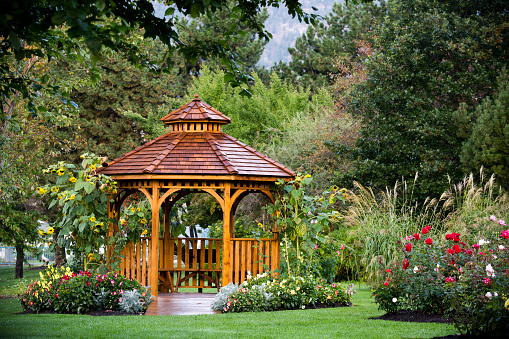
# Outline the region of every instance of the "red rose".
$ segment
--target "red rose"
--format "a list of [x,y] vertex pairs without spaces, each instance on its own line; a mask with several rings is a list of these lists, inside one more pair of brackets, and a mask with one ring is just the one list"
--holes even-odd
[[425,228],[423,228],[421,232],[423,235],[427,234],[429,230],[428,229],[426,226]]
[[450,248],[450,249],[447,250],[447,253],[450,254],[454,254],[454,250]]
[[415,233],[414,236],[414,237],[416,240],[420,240],[420,234],[419,233]]
[[431,238],[427,238],[425,241],[426,244],[431,245],[433,242]]
[[460,249],[459,245],[455,244],[452,249],[456,252],[454,253],[460,253],[461,251],[461,247]]
[[386,282],[388,281],[384,282],[384,286],[388,286],[388,282]]
[[390,269],[386,269],[386,271],[384,272],[388,273],[392,273],[392,270]]
[[409,267],[409,263],[405,258],[403,261],[403,269],[407,269]]
[[410,252],[412,248],[412,245],[409,243],[405,245],[405,247],[406,251]]

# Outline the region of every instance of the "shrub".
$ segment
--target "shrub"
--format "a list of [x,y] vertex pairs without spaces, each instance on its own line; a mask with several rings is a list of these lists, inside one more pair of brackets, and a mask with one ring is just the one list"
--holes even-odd
[[[92,310],[124,310],[128,312],[138,312],[147,308],[152,300],[149,292],[135,280],[131,280],[116,273],[94,275],[87,271],[80,271],[78,275],[67,268],[62,267],[58,269],[50,266],[45,271],[40,273],[41,279],[31,283],[21,297],[21,302],[24,310],[39,312],[43,310],[50,310],[59,313],[83,313]],[[132,300],[135,296],[137,301]],[[127,293],[127,298],[123,296]]]
[[[477,239],[472,246],[458,233],[445,234],[445,239],[441,239],[430,232],[430,228],[426,227],[420,232],[407,236],[401,244],[399,262],[385,269],[383,273],[385,281],[374,286],[373,292],[380,309],[390,313],[395,313],[402,309],[430,313],[442,314],[453,319],[455,325],[462,334],[473,335],[480,335],[488,333],[492,336],[503,336],[509,328],[509,229],[497,234],[488,234]],[[505,226],[504,220],[491,216],[492,221]]]
[[228,301],[228,296],[238,290],[238,286],[231,282],[227,285],[221,288],[219,292],[215,296],[211,306],[212,309],[218,311],[224,311]]
[[[349,305],[352,296],[355,292],[352,285],[346,288],[336,283],[328,284],[326,280],[321,278],[315,278],[311,276],[305,277],[298,277],[292,276],[285,279],[271,277],[268,273],[260,274],[255,277],[249,276],[247,280],[236,290],[232,287],[228,287],[232,292],[227,295],[226,302],[221,310],[224,312],[245,312],[262,311],[283,310],[305,308],[310,305],[320,304],[333,305],[341,304],[344,305]],[[220,291],[223,295],[220,297],[224,299],[225,291]]]

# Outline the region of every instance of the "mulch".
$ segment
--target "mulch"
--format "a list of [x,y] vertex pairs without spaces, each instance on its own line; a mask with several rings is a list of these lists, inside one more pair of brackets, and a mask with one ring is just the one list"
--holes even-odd
[[426,314],[410,311],[402,311],[393,315],[388,313],[376,318],[370,318],[373,319],[387,320],[394,321],[413,322],[426,323],[430,322],[437,323],[453,323],[452,319],[447,318],[439,315],[431,314]]

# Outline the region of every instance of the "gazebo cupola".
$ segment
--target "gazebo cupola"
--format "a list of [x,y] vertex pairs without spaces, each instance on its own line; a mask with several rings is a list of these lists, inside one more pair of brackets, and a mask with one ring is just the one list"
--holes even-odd
[[194,99],[186,106],[184,106],[161,119],[164,124],[168,126],[168,131],[179,132],[177,131],[194,132],[221,132],[221,125],[231,123],[231,119],[202,101],[196,93]]
[[[296,176],[294,172],[222,131],[222,125],[231,123],[231,119],[204,102],[196,94],[192,101],[160,119],[167,127],[166,133],[129,152],[97,169],[100,173],[111,176],[118,184],[119,191],[110,201],[108,208],[110,217],[119,216],[123,202],[132,194],[139,192],[145,195],[152,208],[151,237],[141,237],[138,243],[131,243],[123,249],[123,258],[119,272],[130,278],[137,278],[144,286],[152,286],[154,295],[158,292],[157,285],[163,291],[177,291],[179,287],[217,288],[230,282],[241,283],[250,271],[254,275],[267,269],[274,271],[279,265],[279,242],[276,231],[270,239],[236,239],[234,231],[235,212],[240,201],[249,193],[262,193],[274,201],[271,186],[280,179],[288,180]],[[176,202],[182,197],[196,193],[206,193],[214,197],[223,212],[223,239],[183,238],[171,233],[170,212]],[[115,225],[110,224],[109,237],[118,231]],[[108,248],[108,256],[113,255],[113,249]]]

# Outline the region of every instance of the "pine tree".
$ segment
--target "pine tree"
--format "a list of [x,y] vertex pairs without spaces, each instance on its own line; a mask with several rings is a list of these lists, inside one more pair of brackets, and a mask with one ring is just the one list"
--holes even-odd
[[463,165],[467,169],[477,172],[482,165],[488,173],[495,173],[498,183],[509,189],[509,74],[505,68],[498,78],[498,85],[497,92],[493,97],[493,99],[487,98],[476,108],[474,115],[476,121],[473,127],[471,136],[465,143],[462,148],[461,159]]
[[371,3],[357,5],[352,2],[345,4],[335,3],[331,13],[325,17],[325,22],[319,22],[314,25],[310,25],[305,33],[296,40],[295,48],[289,48],[292,59],[288,66],[277,64],[274,69],[284,78],[303,86],[310,86],[314,92],[319,88],[331,84],[334,78],[340,71],[336,63],[337,59],[346,55],[352,59],[358,57],[354,41],[363,39],[376,23],[386,12],[385,2],[381,1],[378,5]]

